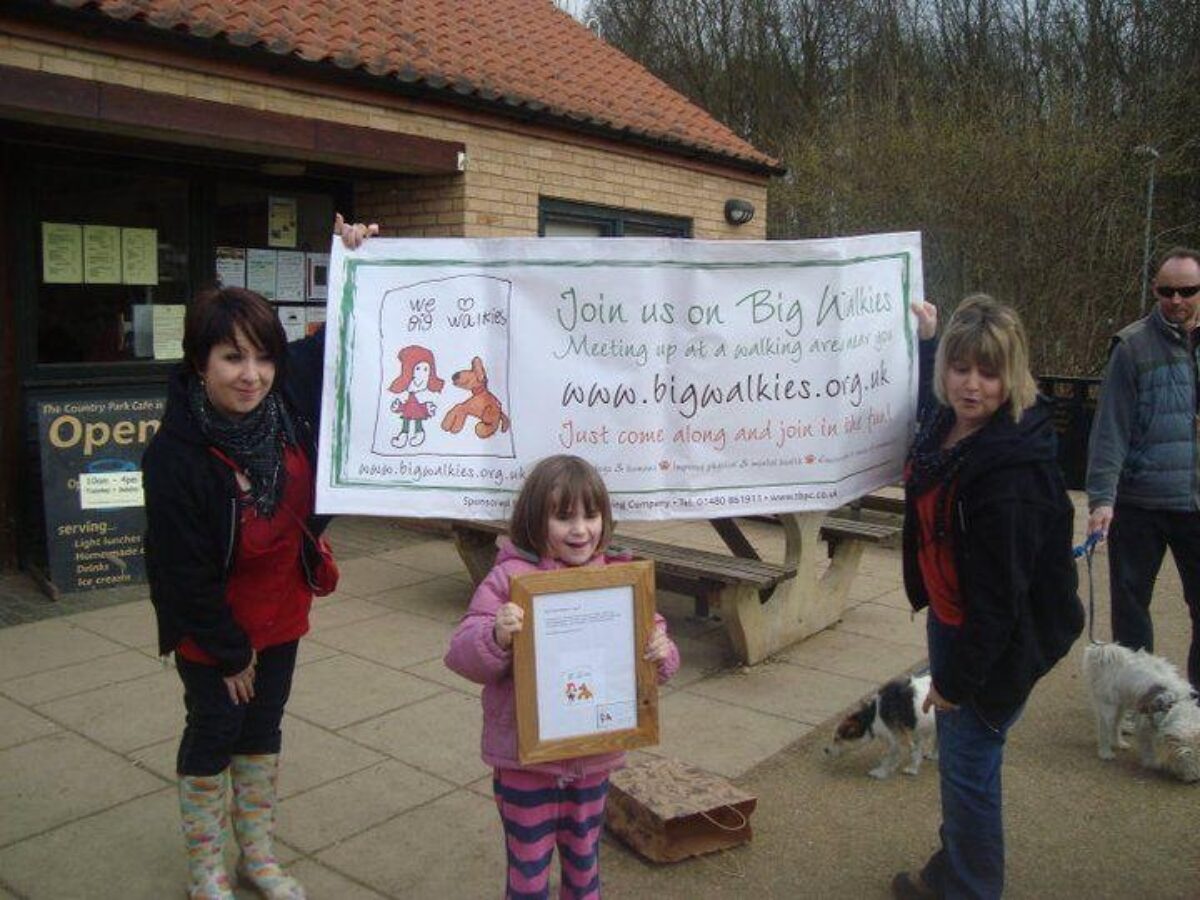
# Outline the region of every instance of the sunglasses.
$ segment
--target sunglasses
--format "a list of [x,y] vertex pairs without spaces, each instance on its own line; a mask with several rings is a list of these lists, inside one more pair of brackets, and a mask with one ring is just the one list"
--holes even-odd
[[1176,295],[1184,299],[1190,298],[1200,292],[1200,285],[1178,286],[1156,285],[1154,291],[1156,295],[1165,300],[1170,299]]

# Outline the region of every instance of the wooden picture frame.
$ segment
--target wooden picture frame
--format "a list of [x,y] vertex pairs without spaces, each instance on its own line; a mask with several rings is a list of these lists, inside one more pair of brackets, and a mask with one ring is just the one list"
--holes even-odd
[[512,577],[509,597],[525,611],[524,626],[514,637],[514,678],[519,761],[528,764],[637,748],[658,743],[657,663],[642,657],[654,628],[654,563],[641,561],[598,567],[574,567]]

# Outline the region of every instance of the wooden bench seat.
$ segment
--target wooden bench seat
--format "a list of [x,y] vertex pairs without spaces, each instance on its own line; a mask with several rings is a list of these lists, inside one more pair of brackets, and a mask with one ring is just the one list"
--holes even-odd
[[827,516],[821,527],[821,536],[830,546],[832,552],[839,540],[858,540],[868,543],[891,546],[895,544],[901,532],[900,525],[851,518]]

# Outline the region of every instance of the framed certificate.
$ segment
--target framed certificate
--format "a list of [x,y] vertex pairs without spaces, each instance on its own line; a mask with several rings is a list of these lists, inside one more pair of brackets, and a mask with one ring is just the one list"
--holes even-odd
[[514,673],[519,760],[526,764],[643,747],[658,742],[657,664],[642,657],[654,626],[654,571],[652,562],[641,561],[600,567],[579,567],[515,576],[510,583],[510,598],[525,611],[524,628],[514,636]]

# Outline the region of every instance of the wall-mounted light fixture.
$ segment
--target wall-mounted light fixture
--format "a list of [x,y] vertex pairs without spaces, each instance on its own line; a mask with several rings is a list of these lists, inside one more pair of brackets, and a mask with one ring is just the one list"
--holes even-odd
[[730,225],[737,226],[749,223],[755,215],[755,207],[750,201],[736,198],[731,198],[726,201],[724,208],[724,218]]

